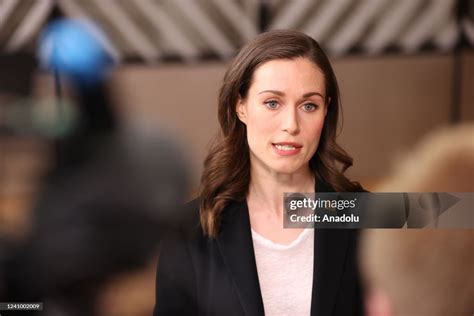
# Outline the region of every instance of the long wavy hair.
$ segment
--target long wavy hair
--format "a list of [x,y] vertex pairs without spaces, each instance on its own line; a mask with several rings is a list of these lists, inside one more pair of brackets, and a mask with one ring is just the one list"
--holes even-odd
[[278,30],[260,34],[241,49],[230,65],[224,77],[218,100],[218,118],[220,126],[220,132],[214,141],[205,160],[200,189],[200,221],[204,233],[212,237],[216,236],[219,232],[220,214],[227,205],[234,201],[245,201],[251,179],[250,168],[250,157],[247,139],[246,126],[237,118],[236,107],[239,97],[245,98],[251,85],[253,73],[261,65],[269,61],[279,59],[294,59],[300,57],[307,58],[320,68],[324,75],[325,81],[327,112],[321,136],[317,150],[309,162],[310,168],[314,174],[316,181],[322,181],[336,191],[363,191],[361,185],[356,182],[352,182],[343,174],[348,167],[352,166],[352,159],[336,142],[340,104],[339,90],[335,74],[327,57],[315,40],[301,32],[286,30]]

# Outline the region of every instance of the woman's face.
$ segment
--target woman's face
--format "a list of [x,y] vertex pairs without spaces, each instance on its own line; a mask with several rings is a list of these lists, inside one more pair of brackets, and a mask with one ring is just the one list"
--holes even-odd
[[247,126],[247,137],[250,150],[250,159],[252,168],[262,168],[268,172],[280,174],[290,174],[308,170],[308,163],[317,149],[327,110],[326,103],[324,75],[320,69],[307,58],[298,58],[294,59],[281,59],[269,61],[258,67],[254,72],[249,90],[245,99],[240,99],[237,105],[237,112],[239,119]]

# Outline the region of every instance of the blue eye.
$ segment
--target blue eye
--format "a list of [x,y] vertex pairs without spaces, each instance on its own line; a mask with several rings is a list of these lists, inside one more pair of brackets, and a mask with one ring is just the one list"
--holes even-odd
[[315,104],[311,103],[307,103],[303,105],[303,110],[307,112],[311,112],[317,109],[317,106]]
[[274,100],[269,100],[271,101],[267,101],[263,103],[265,104],[267,108],[274,110],[278,108],[278,102]]

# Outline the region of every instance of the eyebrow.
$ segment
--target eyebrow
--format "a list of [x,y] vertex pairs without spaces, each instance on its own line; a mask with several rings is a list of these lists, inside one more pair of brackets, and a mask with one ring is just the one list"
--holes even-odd
[[[259,91],[258,95],[264,93],[272,93],[280,96],[284,96],[286,94],[281,91],[275,90],[264,90],[260,92]],[[323,100],[325,99],[323,95],[321,93],[317,92],[308,92],[303,95],[303,98],[307,98],[315,95],[320,96]]]

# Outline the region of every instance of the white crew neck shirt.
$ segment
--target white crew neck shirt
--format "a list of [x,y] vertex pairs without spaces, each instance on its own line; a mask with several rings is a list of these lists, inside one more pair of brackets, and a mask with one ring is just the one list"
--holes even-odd
[[279,315],[310,315],[312,294],[313,274],[314,240],[314,229],[306,229],[292,242],[288,245],[278,244],[271,241],[260,235],[252,229],[252,236],[256,260],[257,269],[263,303],[266,316]]

